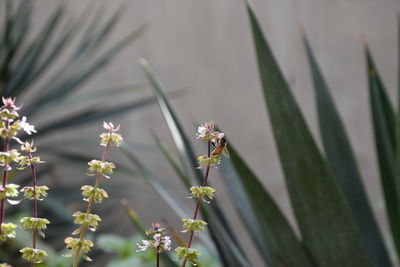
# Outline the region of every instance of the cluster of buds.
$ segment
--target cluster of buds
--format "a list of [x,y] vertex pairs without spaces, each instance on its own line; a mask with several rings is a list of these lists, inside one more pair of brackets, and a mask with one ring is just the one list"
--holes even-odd
[[[230,157],[226,147],[227,143],[225,138],[225,134],[215,130],[214,122],[207,122],[198,127],[198,132],[196,135],[197,139],[207,142],[208,146],[208,153],[199,157],[198,156],[199,168],[206,168],[205,177],[201,186],[193,186],[190,188],[191,198],[196,198],[197,201],[194,213],[193,219],[182,219],[183,224],[183,228],[182,232],[189,233],[189,240],[186,247],[177,247],[175,250],[179,259],[183,259],[182,267],[184,267],[187,261],[194,265],[198,265],[198,257],[200,252],[191,248],[194,233],[198,231],[203,231],[207,223],[201,219],[197,219],[201,201],[208,203],[207,199],[212,200],[214,197],[215,189],[207,185],[209,172],[211,167],[216,167],[221,161],[221,156],[223,153],[226,157]],[[214,148],[211,152],[211,144]]]
[[33,217],[25,217],[20,220],[22,224],[23,229],[32,231],[33,233],[32,247],[26,247],[20,250],[23,259],[33,264],[33,266],[37,263],[43,262],[47,255],[46,251],[36,248],[36,240],[37,232],[43,239],[45,236],[44,231],[50,222],[45,218],[39,218],[37,215],[37,201],[42,201],[47,196],[47,192],[49,188],[45,185],[39,186],[37,185],[35,168],[36,164],[45,163],[37,156],[32,156],[36,149],[33,145],[33,142],[26,142],[21,145],[21,151],[27,155],[20,156],[18,169],[23,170],[30,167],[32,174],[32,186],[25,186],[21,191],[25,199],[32,200],[33,202]]
[[80,235],[76,238],[72,237],[67,237],[65,240],[66,247],[74,252],[63,256],[72,257],[74,253],[74,260],[73,265],[74,267],[78,266],[81,253],[84,260],[91,261],[91,260],[87,255],[95,244],[92,241],[84,239],[87,230],[96,231],[98,224],[101,220],[100,216],[91,213],[94,203],[101,203],[106,198],[108,198],[108,193],[103,189],[99,187],[101,178],[104,177],[108,179],[113,172],[115,165],[111,162],[106,161],[107,154],[110,146],[119,146],[123,140],[121,135],[117,133],[119,129],[119,124],[116,128],[111,122],[108,123],[104,122],[103,126],[107,131],[99,135],[101,139],[100,144],[105,147],[103,153],[102,160],[96,160],[94,159],[89,162],[88,175],[97,177],[96,178],[94,186],[88,185],[84,185],[81,187],[83,200],[89,203],[85,212],[77,211],[73,213],[74,221],[79,227],[72,232],[72,235]]
[[165,235],[165,229],[160,227],[160,223],[153,223],[152,225],[152,229],[148,231],[146,231],[146,235],[152,239],[146,240],[141,240],[142,244],[138,243],[137,244],[138,247],[137,252],[141,252],[145,251],[150,250],[157,254],[157,262],[159,261],[159,257],[160,253],[171,250],[171,241],[169,236]]

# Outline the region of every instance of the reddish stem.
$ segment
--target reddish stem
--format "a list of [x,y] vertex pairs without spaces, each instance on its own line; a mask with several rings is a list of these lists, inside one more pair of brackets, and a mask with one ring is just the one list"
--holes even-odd
[[[2,179],[2,190],[6,190],[5,187],[7,183],[8,170],[8,164],[6,158],[6,156],[4,156],[4,167]],[[2,233],[1,224],[2,226],[5,216],[5,198],[2,198],[0,202],[0,234]],[[3,152],[8,152],[9,146],[9,139],[7,136],[4,140],[4,148]],[[10,125],[10,123],[8,119],[6,121],[6,126],[5,124],[6,129],[8,129]]]
[[[37,207],[36,188],[36,182],[37,180],[35,168],[32,161],[32,156],[31,152],[28,153],[29,157],[29,160],[31,168],[32,175],[33,193],[33,217],[36,218],[37,218]],[[33,229],[32,242],[32,248],[35,249],[36,249],[37,230],[38,229]],[[31,264],[32,267],[36,266],[35,265],[35,262],[33,261]]]
[[[193,220],[196,220],[198,215],[201,201],[201,197],[200,196],[197,200],[195,209],[193,217]],[[210,165],[208,164],[206,168],[206,171],[202,186],[204,186],[203,187],[207,185],[208,177],[209,177]],[[188,243],[187,248],[190,248],[191,246],[194,234],[194,232],[192,229],[189,233],[189,239]],[[209,159],[211,155],[211,143],[212,142],[208,141],[208,151],[207,155]],[[184,260],[181,267],[185,267],[187,260],[188,259],[184,259]]]

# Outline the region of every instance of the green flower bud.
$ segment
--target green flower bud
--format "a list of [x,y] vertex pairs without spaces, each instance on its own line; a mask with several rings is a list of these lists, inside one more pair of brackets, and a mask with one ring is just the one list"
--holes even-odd
[[5,187],[5,191],[0,185],[0,199],[6,199],[4,198],[14,197],[18,196],[19,192],[17,189],[21,186],[14,184],[7,184]]
[[85,185],[81,187],[82,193],[82,195],[86,198],[82,199],[85,201],[89,201],[90,198],[93,198],[95,203],[100,203],[102,202],[104,198],[108,198],[108,194],[107,193],[104,189],[98,188],[89,185]]
[[74,223],[82,225],[88,225],[90,230],[95,231],[96,227],[98,226],[98,222],[102,220],[101,219],[98,215],[92,214],[88,214],[78,211],[72,214],[73,217],[76,217],[74,221]]
[[195,266],[198,264],[198,256],[200,256],[200,252],[195,249],[183,247],[177,247],[175,250],[179,259],[185,259]]
[[198,157],[199,168],[203,168],[209,166],[213,166],[219,164],[220,164],[221,160],[220,155],[211,155],[211,157],[206,156],[208,155],[205,155]]
[[106,146],[109,142],[110,143],[118,147],[119,147],[123,139],[121,135],[113,132],[109,132],[111,133],[104,133],[100,134],[101,140],[101,144],[102,146]]
[[[9,165],[12,163],[20,161],[19,160],[20,153],[15,149],[12,149],[7,152],[0,152],[0,166],[5,166],[5,164],[6,162],[8,166]],[[11,169],[10,167],[9,170]]]
[[38,200],[42,200],[41,196],[42,197],[46,197],[47,195],[47,190],[49,190],[50,189],[46,186],[45,185],[41,186],[35,186],[35,191],[33,187],[34,186],[26,186],[20,190],[24,193],[24,198],[29,199],[33,199],[35,194],[35,198]]
[[23,170],[30,166],[35,164],[45,163],[45,162],[40,160],[40,157],[32,157],[30,160],[28,156],[20,156],[19,159],[19,167],[16,168],[19,170]]
[[207,224],[205,221],[201,220],[186,219],[182,219],[183,223],[183,228],[187,228],[185,230],[181,231],[181,232],[196,231],[200,231],[204,230],[204,228]]
[[5,241],[10,238],[15,238],[16,235],[15,230],[17,227],[18,226],[12,223],[2,223],[1,225],[1,229],[2,231],[0,235],[0,239],[1,241]]
[[88,253],[94,245],[94,244],[92,241],[88,240],[82,240],[82,241],[78,238],[67,237],[65,240],[66,248],[69,249],[73,249],[77,251],[83,250],[85,253]]
[[26,217],[25,217],[20,220],[20,222],[23,224],[22,227],[27,230],[29,229],[33,230],[35,229],[40,231],[43,230],[47,229],[47,224],[49,224],[51,222],[44,218]]
[[48,255],[44,250],[37,249],[25,247],[25,248],[19,250],[22,254],[22,258],[25,260],[29,262],[33,262],[38,263],[43,262],[45,257],[49,256]]
[[115,166],[112,162],[108,162],[97,160],[92,160],[88,163],[89,167],[89,171],[92,172],[96,172],[108,178],[110,178],[106,175],[114,173],[113,172],[113,168],[115,168]]
[[215,190],[214,188],[207,186],[192,186],[190,189],[192,197],[195,198],[200,198],[204,200],[205,201],[203,197],[205,196],[209,198],[209,199],[213,199]]

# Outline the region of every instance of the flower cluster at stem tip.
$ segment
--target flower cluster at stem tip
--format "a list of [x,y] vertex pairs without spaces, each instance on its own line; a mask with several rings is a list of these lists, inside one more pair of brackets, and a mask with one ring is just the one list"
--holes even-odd
[[165,235],[165,229],[160,227],[160,223],[155,223],[153,224],[152,225],[152,229],[148,231],[146,231],[146,235],[152,238],[153,239],[145,240],[141,240],[142,244],[138,243],[137,244],[138,247],[137,252],[142,252],[147,250],[151,250],[156,253],[158,254],[171,249],[171,241],[169,236]]
[[74,253],[69,253],[63,256],[68,257],[72,257],[74,254],[74,261],[73,266],[77,266],[81,254],[81,252],[84,260],[91,261],[91,260],[87,255],[95,244],[90,240],[84,239],[87,230],[96,231],[98,225],[101,220],[100,216],[91,213],[94,203],[101,203],[106,198],[108,198],[108,193],[103,189],[99,187],[101,176],[109,179],[115,167],[114,163],[106,161],[106,156],[110,146],[119,146],[122,142],[123,138],[118,132],[120,128],[119,124],[116,128],[111,122],[104,122],[103,125],[107,132],[100,134],[100,145],[105,147],[104,149],[103,156],[101,160],[94,159],[88,162],[89,167],[88,170],[89,171],[88,176],[96,176],[95,185],[83,185],[81,188],[83,200],[89,203],[86,212],[77,211],[72,214],[75,224],[80,225],[72,233],[72,235],[79,235],[79,238],[68,237],[64,240],[67,249],[73,250]]

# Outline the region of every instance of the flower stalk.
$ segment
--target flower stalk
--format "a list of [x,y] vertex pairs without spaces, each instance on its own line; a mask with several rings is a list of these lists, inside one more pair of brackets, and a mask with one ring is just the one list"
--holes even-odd
[[[220,156],[223,154],[228,157],[229,155],[226,146],[226,140],[223,133],[214,130],[214,122],[209,122],[199,126],[198,131],[197,138],[207,142],[207,155],[200,156],[198,159],[199,163],[199,168],[206,168],[202,186],[192,186],[190,189],[192,198],[197,198],[195,209],[192,219],[182,219],[183,223],[184,233],[189,232],[189,237],[187,245],[183,247],[177,247],[175,250],[179,259],[183,259],[181,267],[185,267],[188,260],[192,265],[197,265],[198,261],[198,257],[201,253],[191,247],[193,241],[194,233],[197,231],[203,231],[207,224],[205,221],[196,219],[198,218],[201,201],[208,203],[208,201],[204,198],[213,199],[215,190],[214,188],[207,186],[211,167],[216,167],[216,165],[220,163]],[[211,145],[214,145],[215,149],[211,152]]]
[[33,201],[33,217],[25,217],[20,220],[25,230],[32,230],[32,248],[26,247],[20,250],[23,259],[31,262],[32,267],[36,266],[36,262],[37,263],[43,262],[47,255],[46,251],[37,249],[36,245],[37,237],[38,232],[44,239],[45,236],[43,230],[45,230],[50,222],[44,218],[38,218],[38,200],[43,200],[43,198],[47,196],[47,190],[49,189],[46,185],[40,186],[37,185],[37,180],[35,164],[44,163],[39,157],[33,157],[32,153],[36,152],[36,148],[33,147],[33,143],[25,142],[21,147],[21,151],[26,152],[27,156],[21,156],[19,159],[19,165],[18,169],[22,170],[28,167],[30,167],[32,179],[32,186],[27,186],[20,190],[24,193],[24,198],[29,199]]
[[[110,178],[109,175],[113,173],[115,166],[112,162],[106,162],[107,156],[110,146],[119,146],[122,140],[122,136],[115,132],[119,131],[119,126],[115,127],[111,122],[109,123],[104,122],[103,127],[108,131],[101,134],[101,144],[104,148],[102,155],[101,160],[92,160],[88,163],[90,175],[95,175],[95,182],[94,186],[85,185],[81,187],[83,200],[88,202],[85,214],[79,211],[72,214],[75,218],[74,222],[80,226],[71,235],[79,235],[79,238],[68,237],[65,239],[66,247],[74,251],[73,267],[77,267],[82,253],[83,254],[83,258],[88,261],[93,261],[86,255],[94,245],[92,241],[84,239],[88,229],[94,231],[98,228],[98,223],[102,219],[97,215],[91,213],[94,205],[94,203],[101,203],[106,198],[108,198],[108,194],[104,189],[100,188],[101,177]],[[72,253],[65,255],[67,257],[72,257]]]

